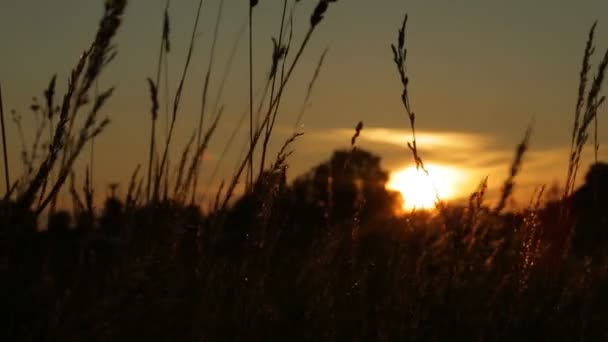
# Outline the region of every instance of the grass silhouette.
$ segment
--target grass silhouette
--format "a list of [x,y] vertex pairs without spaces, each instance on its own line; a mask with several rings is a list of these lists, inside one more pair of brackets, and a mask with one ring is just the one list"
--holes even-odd
[[[464,205],[438,201],[436,213],[425,211],[394,214],[401,205],[398,194],[384,189],[388,176],[379,157],[356,146],[357,138],[366,133],[362,122],[357,123],[349,150],[333,151],[330,158],[288,184],[286,174],[293,143],[303,134],[295,130],[269,164],[268,147],[284,93],[309,44],[336,0],[320,0],[313,10],[304,39],[298,45],[293,40],[293,16],[299,1],[283,1],[278,38],[274,40],[270,71],[254,112],[253,63],[249,55],[249,105],[241,121],[249,114],[249,137],[246,151],[228,182],[222,183],[213,199],[200,204],[196,199],[199,175],[205,172],[201,160],[222,117],[221,92],[232,62],[219,80],[220,93],[208,112],[213,53],[204,77],[199,121],[172,172],[167,158],[193,51],[203,0],[199,2],[184,69],[168,114],[164,145],[159,144],[157,121],[161,106],[170,102],[159,97],[163,63],[168,69],[170,2],[166,3],[156,79],[148,79],[151,104],[151,129],[147,165],[135,167],[123,198],[113,185],[100,211],[94,210],[92,173],[86,171],[83,189],[77,187],[75,163],[88,143],[110,123],[99,113],[113,93],[112,88],[93,93],[93,85],[117,53],[113,43],[123,17],[126,0],[105,0],[105,10],[93,42],[75,64],[60,106],[55,105],[55,76],[44,93],[45,103],[31,105],[39,120],[31,153],[24,153],[24,172],[13,184],[9,178],[1,92],[0,101],[7,191],[0,204],[0,265],[6,341],[73,340],[348,340],[605,340],[608,315],[608,238],[604,205],[608,199],[608,165],[596,160],[579,189],[574,188],[583,149],[592,133],[597,151],[596,115],[604,101],[602,87],[608,62],[608,50],[601,60],[594,75],[590,75],[596,24],[590,29],[582,63],[566,181],[563,191],[540,188],[528,207],[516,213],[505,210],[530,141],[530,128],[519,144],[497,206],[488,204],[486,178]],[[416,143],[416,116],[409,98],[407,66],[406,15],[391,50],[402,89],[401,99],[413,134],[408,146],[418,167],[424,169],[423,156]],[[71,212],[51,205],[66,187],[74,205]],[[299,121],[323,64],[324,50],[308,88]],[[212,45],[218,38],[222,8],[220,4]],[[248,190],[239,196],[235,189],[245,176]],[[249,32],[254,28],[251,16],[258,1],[250,1]],[[39,142],[46,127],[50,130],[48,146]],[[261,152],[259,171],[253,165],[255,152]],[[48,211],[48,221],[39,225],[40,218]],[[224,150],[231,149],[233,134]]]

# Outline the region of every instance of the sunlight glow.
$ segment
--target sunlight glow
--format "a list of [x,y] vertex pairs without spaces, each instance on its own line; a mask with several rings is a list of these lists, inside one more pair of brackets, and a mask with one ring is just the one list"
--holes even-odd
[[403,209],[407,211],[422,209],[432,209],[435,207],[437,196],[442,200],[448,200],[453,198],[458,195],[458,184],[462,177],[461,172],[455,168],[433,164],[425,165],[429,173],[428,175],[421,169],[411,166],[404,169],[393,172],[387,184],[387,189],[400,192],[404,200]]

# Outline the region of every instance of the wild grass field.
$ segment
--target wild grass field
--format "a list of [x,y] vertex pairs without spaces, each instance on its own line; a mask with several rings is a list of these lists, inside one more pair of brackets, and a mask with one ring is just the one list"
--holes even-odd
[[[119,54],[116,42],[128,0],[106,0],[96,34],[67,77],[51,77],[41,100],[29,105],[38,122],[30,146],[23,146],[21,175],[11,174],[7,150],[19,148],[19,142],[6,139],[8,129],[22,129],[2,104],[2,90],[11,84],[0,84],[5,193],[0,203],[0,283],[3,341],[225,341],[243,340],[446,341],[531,340],[608,341],[608,165],[598,160],[597,118],[605,99],[602,92],[608,60],[608,49],[593,66],[595,23],[591,28],[584,47],[572,124],[566,181],[559,189],[540,187],[526,207],[516,212],[508,207],[524,162],[533,128],[528,129],[516,147],[509,174],[496,201],[487,200],[487,179],[462,203],[452,203],[437,196],[435,209],[402,212],[400,194],[385,189],[388,176],[379,156],[358,146],[358,138],[365,135],[365,124],[354,118],[350,148],[327,152],[328,159],[289,183],[286,175],[291,157],[299,152],[294,144],[303,132],[295,130],[275,155],[269,149],[284,95],[309,46],[334,6],[348,6],[348,1],[317,0],[301,40],[293,40],[293,13],[299,0],[275,1],[282,11],[268,70],[254,70],[252,47],[258,1],[250,0],[248,17],[249,81],[248,108],[241,120],[248,127],[247,146],[232,174],[202,202],[197,197],[204,176],[217,173],[203,159],[224,112],[221,102],[208,91],[213,86],[223,87],[221,77],[217,85],[209,84],[218,32],[214,30],[203,89],[188,90],[184,85],[189,74],[199,21],[206,2],[200,0],[178,86],[171,98],[160,95],[167,90],[162,80],[171,48],[169,0],[164,13],[155,75],[147,80],[150,104],[146,165],[134,166],[132,177],[124,181],[125,195],[121,196],[112,184],[104,203],[97,208],[94,182],[94,141],[111,122],[101,113],[115,89],[98,87],[98,79]],[[421,172],[426,172],[425,157],[416,140],[417,115],[408,70],[407,15],[387,41],[394,58],[379,63],[393,63],[403,106],[403,126],[411,129],[411,139],[402,147]],[[176,132],[182,95],[190,91],[202,92],[200,117],[193,132]],[[595,163],[587,170],[581,170],[581,157],[586,147],[595,150]],[[170,156],[176,134],[190,137],[179,156]],[[304,95],[308,100],[323,66],[324,51]],[[253,77],[268,71],[260,97],[254,95]],[[68,83],[65,93],[57,93],[58,82]],[[220,156],[233,147],[233,134]],[[61,206],[59,197],[68,198],[71,206]],[[87,159],[85,170],[76,166],[81,159]]]

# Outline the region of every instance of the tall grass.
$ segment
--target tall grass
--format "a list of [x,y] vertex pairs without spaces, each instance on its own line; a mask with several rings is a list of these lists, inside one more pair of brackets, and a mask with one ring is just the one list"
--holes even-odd
[[5,124],[4,115],[4,110],[2,98],[2,89],[0,84],[0,120],[2,137],[3,153],[4,168],[5,178],[5,191],[8,195],[11,185],[10,181],[9,166],[7,148]]
[[406,72],[407,50],[405,38],[406,28],[408,17],[406,14],[398,33],[397,43],[392,45],[391,46],[394,60],[401,83],[402,87],[401,100],[409,120],[412,133],[412,141],[408,143],[408,147],[412,152],[417,168],[422,168],[428,175],[428,171],[424,168],[424,164],[418,152],[416,141],[416,115],[411,106],[408,93],[409,78]]
[[[224,2],[220,1],[213,34],[213,38],[210,50],[208,67],[205,75],[202,96],[201,111],[198,124],[196,145],[200,147],[203,133],[203,127],[207,106],[207,99],[211,76],[214,65],[216,45],[219,34],[220,23],[222,19],[223,7]],[[200,170],[200,165],[203,159],[201,155],[196,155],[197,160],[196,163],[196,172],[193,178],[193,185],[191,202],[194,204],[197,190],[198,188],[198,181]]]
[[515,153],[515,155],[510,168],[510,172],[508,177],[505,181],[503,185],[501,190],[501,194],[497,204],[494,210],[498,213],[502,212],[505,208],[509,199],[512,195],[514,190],[515,184],[515,179],[518,174],[519,173],[523,163],[523,158],[525,154],[529,147],[529,142],[531,137],[532,131],[532,126],[530,125],[527,129],[521,142],[517,146]]
[[197,7],[196,14],[188,48],[186,59],[179,83],[175,95],[173,102],[171,121],[162,156],[159,167],[159,173],[155,179],[153,200],[155,203],[159,201],[161,183],[164,177],[168,177],[169,176],[164,174],[167,166],[167,159],[173,135],[178,113],[185,81],[188,73],[192,57],[199,23],[204,0],[200,0]]
[[[46,108],[36,134],[51,125],[49,150],[20,186],[14,201],[0,201],[0,222],[15,222],[14,247],[0,249],[0,271],[7,263],[6,302],[11,311],[7,320],[9,340],[277,340],[428,340],[605,339],[607,254],[601,251],[586,259],[571,253],[556,266],[546,261],[547,248],[556,242],[551,240],[551,205],[543,203],[544,186],[521,212],[506,211],[531,135],[529,128],[518,146],[497,206],[487,204],[488,178],[482,180],[466,205],[441,203],[438,215],[426,212],[394,214],[395,194],[383,189],[388,176],[377,157],[363,150],[358,139],[365,134],[362,121],[357,124],[348,148],[287,185],[287,170],[295,141],[303,134],[296,131],[284,141],[273,161],[266,166],[267,151],[284,93],[311,40],[334,1],[320,0],[311,14],[304,39],[292,48],[294,2],[283,1],[280,29],[273,48],[269,75],[259,92],[260,123],[253,121],[253,61],[249,55],[249,100],[241,118],[251,121],[244,153],[235,168],[233,178],[221,182],[207,213],[203,213],[194,198],[203,157],[226,110],[220,98],[240,39],[237,35],[211,110],[207,94],[213,86],[214,48],[220,21],[218,17],[202,88],[200,120],[183,147],[171,176],[168,156],[193,53],[203,1],[199,2],[183,70],[173,102],[162,153],[157,156],[156,122],[159,109],[160,70],[148,83],[152,108],[150,144],[146,164],[133,170],[123,201],[112,186],[101,211],[93,212],[90,172],[86,172],[83,189],[79,190],[73,164],[84,146],[105,128],[108,122],[96,120],[113,89],[100,92],[88,108],[80,101],[114,54],[111,42],[122,17],[126,1],[108,0],[96,40],[77,62],[59,110],[54,111],[54,77],[45,92]],[[602,102],[601,88],[608,57],[603,57],[588,93],[586,90],[594,27],[586,46],[572,137],[568,187],[565,205],[576,202],[581,193],[572,190],[585,140]],[[392,49],[401,87],[401,100],[413,134],[408,146],[418,168],[425,169],[416,141],[416,115],[410,102],[407,68],[406,15]],[[75,221],[62,209],[49,219],[48,232],[37,232],[31,220],[54,199],[68,176]],[[296,124],[309,101],[326,54],[324,50],[309,84]],[[168,2],[166,4],[158,70],[168,54]],[[74,114],[87,109],[83,123],[73,135],[69,126]],[[248,191],[238,198],[235,189],[246,170]],[[263,153],[256,179],[251,166],[257,148]],[[21,211],[19,221],[5,215],[14,203]],[[36,160],[35,147],[25,160]],[[48,179],[50,193],[41,190]],[[248,20],[257,2],[251,1]],[[231,147],[233,137],[229,137],[225,151]],[[6,234],[0,226],[0,244]]]
[[[57,172],[57,177],[53,182],[48,195],[41,200],[39,205],[34,212],[39,215],[55,198],[69,175],[74,164],[84,146],[93,138],[102,132],[109,122],[108,118],[98,122],[97,117],[100,110],[113,93],[113,87],[103,91],[94,98],[91,108],[84,118],[84,122],[75,136],[72,132],[76,118],[86,102],[90,89],[103,70],[116,56],[116,51],[112,41],[117,32],[126,4],[125,0],[107,0],[105,7],[105,11],[95,38],[92,44],[81,56],[76,66],[72,71],[68,84],[68,89],[63,99],[59,114],[59,121],[55,128],[48,152],[32,179],[27,186],[17,197],[17,206],[22,210],[30,209],[36,196],[54,168],[60,155],[61,159]],[[54,78],[49,87],[54,89]],[[47,91],[51,98],[54,92]],[[52,99],[47,99],[47,103],[52,103]]]
[[[250,150],[254,150],[253,134],[254,130],[253,111],[253,85],[254,81],[253,76],[253,15],[254,7],[258,4],[258,0],[250,0],[249,13],[248,17],[249,29],[248,31],[249,35],[249,134]],[[254,175],[253,170],[253,152],[248,157],[248,161],[249,165],[247,173],[247,191],[249,191],[253,184],[253,179]]]
[[[572,134],[567,176],[564,191],[565,197],[571,194],[574,189],[583,149],[588,140],[590,125],[597,120],[597,114],[605,100],[605,96],[601,95],[606,69],[608,66],[608,48],[604,54],[591,81],[591,85],[587,91],[589,80],[589,74],[591,67],[591,58],[595,51],[594,40],[595,30],[598,23],[594,23],[590,29],[584,52],[580,75],[577,100],[574,113],[574,120]],[[594,150],[597,150],[597,141],[594,142]]]
[[170,40],[169,35],[170,29],[169,12],[170,1],[166,0],[163,16],[163,23],[157,68],[155,80],[148,78],[148,84],[152,103],[151,114],[151,128],[149,149],[148,166],[147,176],[146,195],[147,200],[150,201],[152,181],[153,177],[152,173],[154,161],[154,156],[156,152],[156,125],[158,117],[159,104],[158,97],[158,91],[161,73],[161,66],[164,59],[166,62],[166,56],[170,51]]
[[[276,97],[270,100],[269,108],[260,126],[256,128],[256,132],[253,136],[250,146],[245,159],[237,169],[235,175],[230,182],[228,186],[226,195],[220,207],[222,211],[226,209],[232,197],[239,179],[246,165],[252,162],[252,155],[264,129],[270,122],[274,109],[278,104],[283,93],[301,57],[318,25],[320,24],[331,2],[335,2],[335,0],[320,0],[314,11],[310,18],[310,26],[294,58],[289,67],[287,72],[278,89]],[[270,135],[272,132],[272,126],[270,126]]]
[[[284,46],[283,43],[284,30],[287,11],[287,0],[284,0],[281,18],[278,40],[274,38],[272,39],[273,43],[272,63],[269,78],[272,80],[270,98],[270,103],[274,97],[279,64],[283,65],[281,77],[282,82],[286,55],[288,54],[289,45]],[[269,126],[267,126],[264,142],[262,148],[262,152],[260,164],[260,175],[264,170],[267,147],[269,139]],[[262,101],[260,105],[264,104]]]

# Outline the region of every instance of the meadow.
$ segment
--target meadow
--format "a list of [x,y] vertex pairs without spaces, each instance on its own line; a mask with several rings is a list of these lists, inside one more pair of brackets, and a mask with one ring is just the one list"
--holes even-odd
[[[608,218],[605,208],[608,198],[608,165],[598,160],[597,118],[605,99],[602,92],[608,60],[608,49],[593,66],[595,23],[591,28],[584,47],[572,124],[566,182],[558,188],[540,187],[525,208],[514,212],[508,206],[525,160],[533,127],[523,133],[497,201],[488,201],[486,178],[464,203],[451,203],[436,196],[434,209],[403,212],[401,195],[385,188],[390,175],[382,166],[380,157],[360,147],[356,141],[365,134],[365,124],[354,119],[350,148],[327,152],[328,159],[289,183],[286,174],[301,132],[295,130],[275,155],[269,151],[282,101],[294,73],[334,6],[349,6],[347,1],[319,0],[310,15],[302,40],[294,41],[292,19],[299,0],[277,1],[283,10],[269,65],[260,97],[254,96],[252,50],[257,0],[249,3],[249,76],[248,108],[240,121],[248,127],[247,146],[232,174],[202,203],[197,196],[204,176],[218,172],[206,166],[203,158],[225,113],[221,102],[209,94],[212,86],[209,75],[218,67],[214,64],[215,30],[203,85],[198,123],[193,132],[176,132],[181,102],[190,68],[204,0],[200,0],[177,90],[171,97],[164,96],[162,77],[171,48],[169,1],[164,13],[156,74],[147,80],[150,103],[147,163],[135,168],[122,197],[112,184],[103,204],[98,209],[91,174],[94,169],[93,142],[111,123],[101,112],[115,91],[96,86],[105,69],[120,55],[115,43],[128,0],[107,0],[95,36],[66,79],[52,76],[41,100],[29,105],[38,123],[30,146],[23,146],[20,176],[11,175],[6,151],[19,145],[5,138],[10,125],[22,132],[15,114],[4,111],[0,87],[5,193],[0,203],[0,290],[3,306],[2,333],[7,341],[73,341],[140,340],[159,341],[288,340],[419,341],[468,340],[608,340]],[[407,14],[386,43],[392,48],[392,62],[400,88],[404,127],[411,129],[411,139],[403,146],[421,172],[427,172],[424,154],[416,140],[417,113],[409,89],[417,85],[408,78]],[[326,54],[322,53],[303,97],[310,98]],[[580,170],[582,153],[588,148],[595,150],[595,162],[589,170]],[[176,134],[190,137],[177,158],[170,153]],[[58,205],[60,195],[70,199],[70,209]],[[67,91],[57,94],[57,82],[67,82]],[[76,166],[78,160],[90,158],[84,171]],[[232,147],[236,128],[223,153]]]

